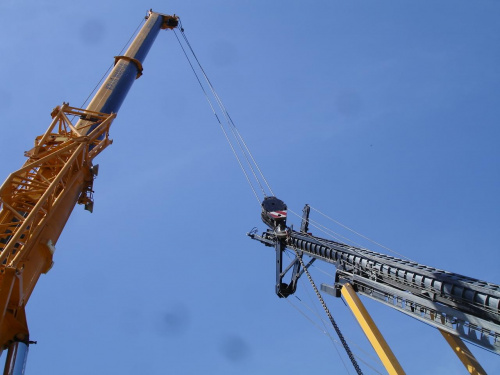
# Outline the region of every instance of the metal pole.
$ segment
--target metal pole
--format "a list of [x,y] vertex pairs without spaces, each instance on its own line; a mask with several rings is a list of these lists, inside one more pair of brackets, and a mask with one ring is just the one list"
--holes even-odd
[[29,348],[27,343],[18,341],[13,343],[9,346],[3,375],[24,375],[27,358]]

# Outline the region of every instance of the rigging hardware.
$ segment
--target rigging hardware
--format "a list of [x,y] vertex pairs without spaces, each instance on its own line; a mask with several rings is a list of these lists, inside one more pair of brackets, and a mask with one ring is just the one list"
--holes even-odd
[[[357,292],[393,308],[454,336],[465,340],[500,355],[500,286],[495,284],[442,270],[357,247],[311,235],[307,233],[309,218],[309,206],[305,206],[300,233],[286,226],[286,217],[273,222],[270,209],[263,202],[261,215],[264,222],[270,229],[260,235],[249,232],[249,237],[275,249],[277,262],[276,269],[276,293],[280,298],[287,297],[295,292],[297,279],[301,274],[295,264],[300,263],[304,269],[303,255],[332,264],[337,268],[335,285],[321,285],[323,291],[338,297],[343,284],[351,284]],[[286,248],[293,249],[298,255],[283,272],[281,255]],[[284,277],[292,267],[291,283],[283,283]],[[285,240],[282,233],[286,233]]]

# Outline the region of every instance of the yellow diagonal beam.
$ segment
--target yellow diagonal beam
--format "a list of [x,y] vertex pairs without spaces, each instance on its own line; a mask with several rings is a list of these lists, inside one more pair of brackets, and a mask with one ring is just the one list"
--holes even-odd
[[405,373],[395,356],[363,304],[350,284],[346,282],[341,289],[341,293],[367,337],[389,374],[401,375]]
[[486,372],[481,366],[477,360],[467,347],[460,337],[451,334],[443,330],[439,329],[440,334],[441,333],[460,360],[464,365],[469,373],[475,375],[486,375]]

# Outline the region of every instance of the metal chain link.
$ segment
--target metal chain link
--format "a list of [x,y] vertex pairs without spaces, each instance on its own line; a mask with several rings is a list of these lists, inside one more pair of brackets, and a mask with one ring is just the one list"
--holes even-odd
[[362,375],[363,373],[352,353],[339,328],[324,301],[311,276],[302,259],[299,255],[299,252],[296,247],[291,243],[287,243],[294,251],[298,259],[314,290],[329,319],[337,334],[350,360],[358,375]]

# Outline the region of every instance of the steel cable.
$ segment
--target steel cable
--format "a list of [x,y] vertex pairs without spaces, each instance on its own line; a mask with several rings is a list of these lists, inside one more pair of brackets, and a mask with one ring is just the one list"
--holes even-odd
[[[241,136],[234,125],[233,123],[231,127],[231,120],[229,115],[227,111],[215,89],[198,59],[185,34],[181,25],[181,34],[184,40],[189,48],[199,67],[219,107],[222,112],[237,143],[246,160],[248,165],[264,196],[266,196],[265,190],[264,190],[262,185],[253,168],[253,167],[248,158],[248,156],[241,144],[240,138],[246,146],[246,145]],[[247,152],[251,155],[247,147]]]
[[[253,174],[255,179],[259,185],[264,196],[267,196],[266,192],[261,183],[261,179],[262,179],[271,194],[274,195],[273,191],[250,150],[234,123],[234,122],[228,112],[205,71],[195,53],[189,41],[188,40],[180,21],[180,30],[183,38],[190,51],[197,63],[199,68],[203,75],[214,97],[217,102],[236,141],[247,162],[247,164]],[[254,167],[256,168],[260,176],[259,178],[255,172]]]
[[202,90],[209,105],[212,110],[231,149],[251,189],[257,200],[260,206],[261,202],[255,189],[235,149],[231,142],[227,133],[219,117],[216,112],[214,107],[209,97],[190,60],[180,40],[174,30],[174,35],[175,35],[184,54]]

